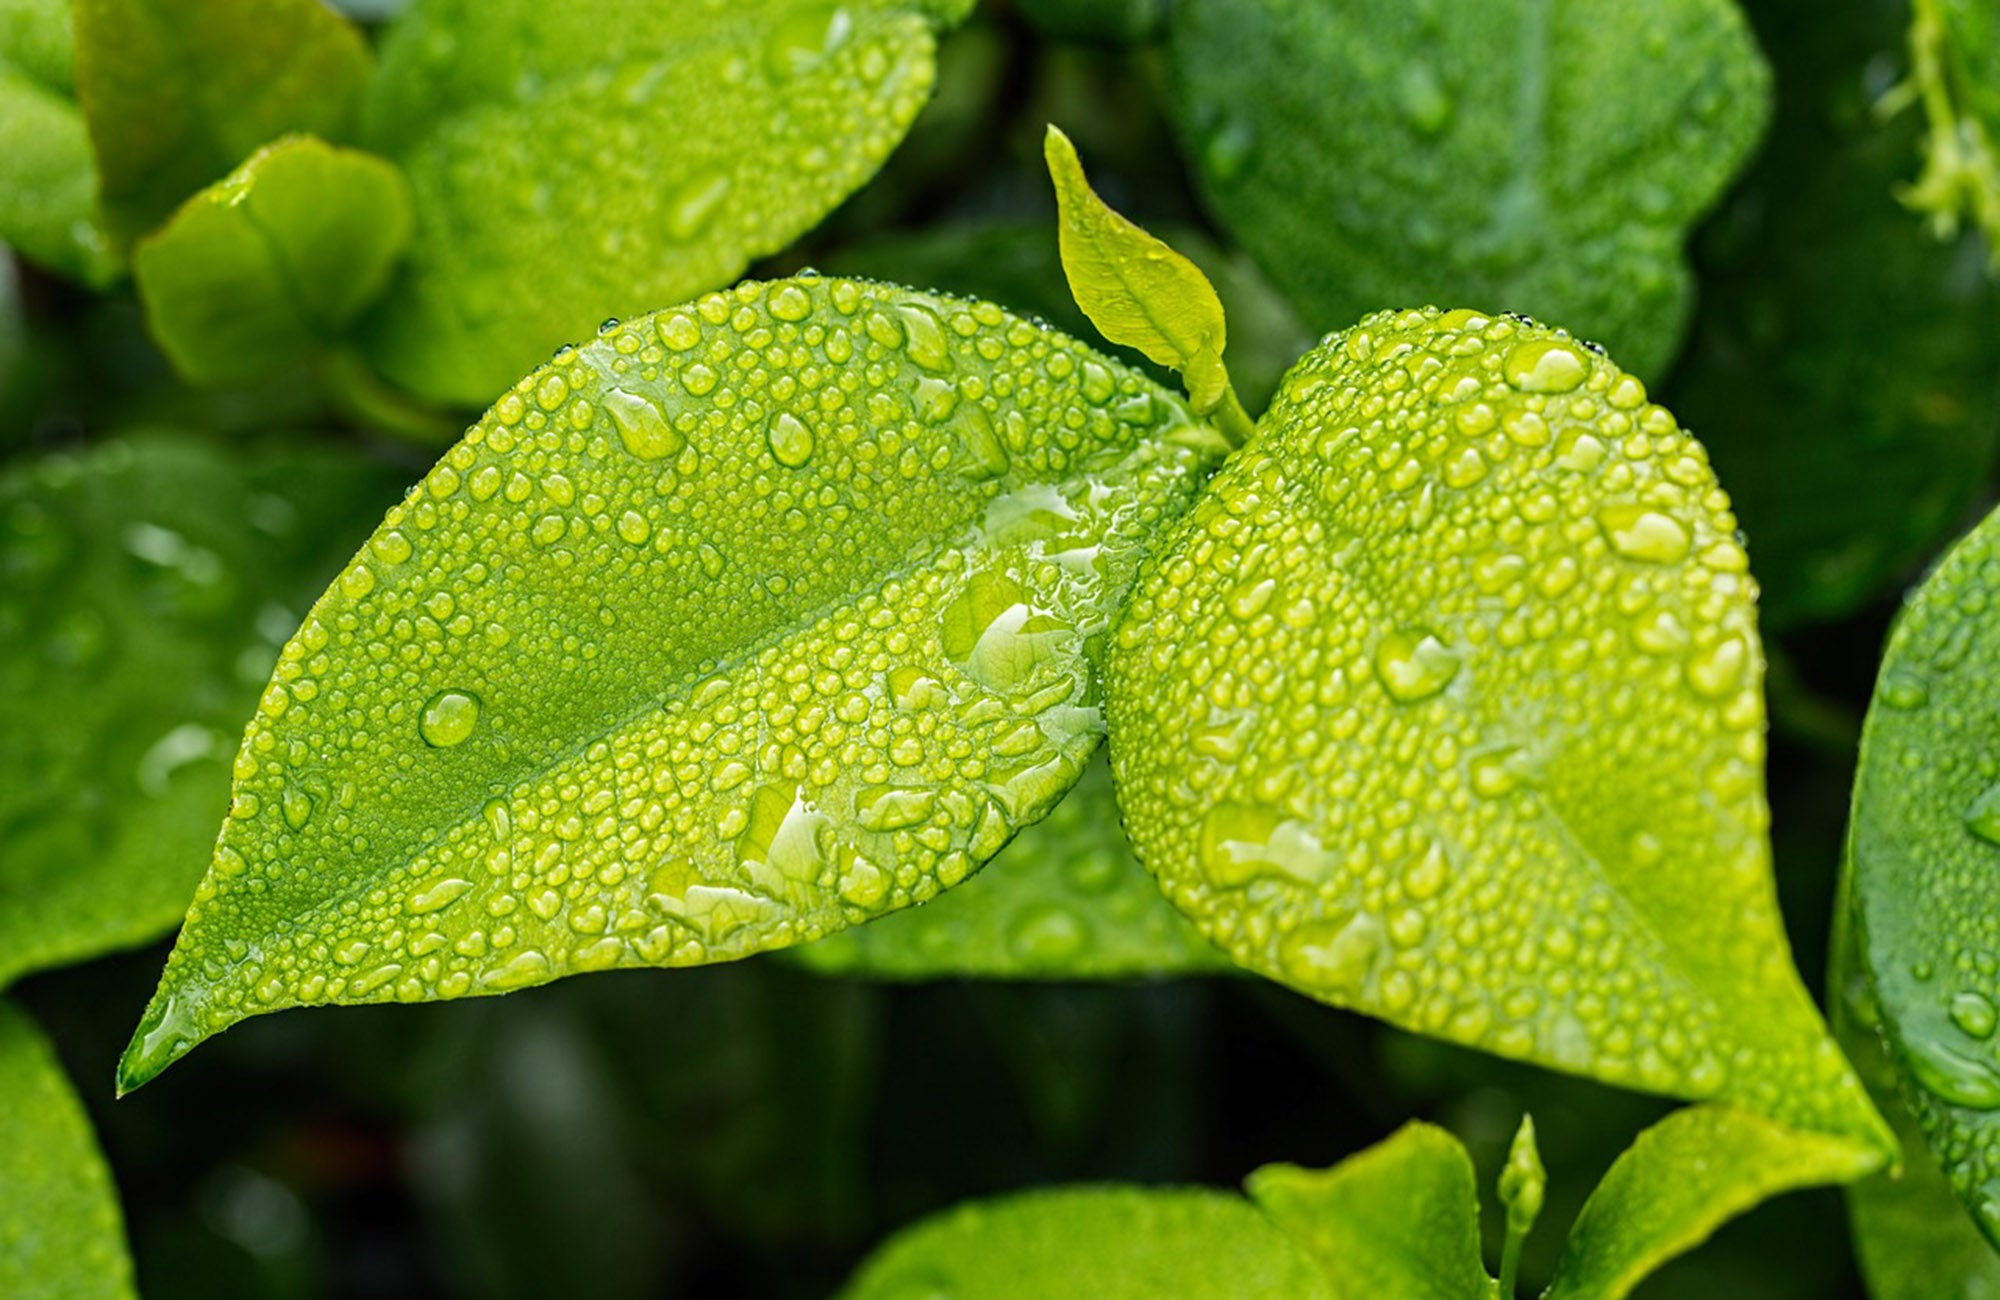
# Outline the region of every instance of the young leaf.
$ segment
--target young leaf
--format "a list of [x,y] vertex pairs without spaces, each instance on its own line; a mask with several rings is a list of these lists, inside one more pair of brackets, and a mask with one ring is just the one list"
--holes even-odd
[[1332,1300],[1347,1295],[1322,1274],[1306,1251],[1239,1195],[1204,1189],[1089,1186],[1037,1191],[958,1207],[905,1229],[873,1253],[837,1300],[902,1300],[914,1296],[949,1296],[953,1300],[1198,1300]]
[[1490,0],[1444,18],[1406,0],[1300,5],[1277,0],[1185,0],[1170,22],[1171,103],[1205,197],[1222,222],[1297,302],[1311,327],[1334,328],[1388,302],[1476,301],[1561,321],[1609,346],[1643,377],[1661,374],[1677,348],[1691,301],[1691,279],[1680,256],[1683,233],[1713,202],[1755,145],[1767,114],[1769,76],[1733,0],[1625,0],[1575,10],[1543,0]]
[[969,874],[1074,784],[1102,729],[1090,656],[1156,528],[1185,506],[1219,441],[1160,388],[1064,337],[991,307],[880,285],[808,277],[739,288],[610,329],[517,383],[409,495],[314,608],[284,653],[238,753],[232,810],[177,947],[120,1071],[128,1089],[237,1019],[302,1003],[415,1000],[497,993],[611,965],[698,965],[804,941],[930,897]]
[[1914,65],[1912,92],[1922,103],[1928,128],[1923,174],[1902,196],[1911,207],[1930,213],[1940,233],[1954,233],[1960,220],[1967,218],[1985,234],[1993,267],[2000,271],[2000,14],[1988,0],[1912,0],[1910,42]]
[[0,240],[39,264],[93,286],[108,284],[120,267],[116,251],[97,222],[97,175],[82,114],[76,106],[73,79],[70,7],[66,0],[15,0],[0,22],[0,156],[8,161],[0,180]]
[[424,0],[391,27],[368,105],[369,143],[406,167],[416,196],[417,230],[408,270],[375,317],[373,358],[395,381],[434,400],[481,404],[556,347],[610,317],[634,314],[728,283],[756,257],[780,250],[871,177],[904,135],[931,92],[937,29],[970,5],[887,0],[832,5],[820,0],[618,0],[585,8],[527,0]]
[[313,449],[247,454],[181,436],[150,434],[13,466],[0,480],[0,648],[0,800],[0,988],[19,975],[149,940],[173,927],[208,859],[216,820],[227,804],[229,746],[300,613],[396,489],[392,475],[350,453]]
[[295,136],[262,148],[226,179],[194,196],[162,229],[140,243],[133,254],[134,275],[154,336],[185,378],[204,384],[243,382],[301,359],[340,332],[382,288],[411,231],[408,188],[394,165],[365,153],[333,147],[311,137]]
[[2000,971],[2000,725],[2000,514],[1994,514],[1954,547],[1908,602],[1890,637],[1863,733],[1850,828],[1853,898],[1859,943],[1886,1039],[1932,1153],[1987,1235],[2000,1244]]
[[1546,1172],[1541,1160],[1531,1116],[1524,1114],[1511,1143],[1505,1165],[1499,1177],[1497,1191],[1505,1212],[1505,1236],[1502,1265],[1499,1281],[1499,1296],[1509,1299],[1515,1295],[1521,1249],[1542,1210],[1546,1191]]
[[372,61],[359,30],[319,0],[76,0],[76,85],[102,180],[102,199],[107,218],[119,234],[129,238],[153,227],[194,191],[226,174],[258,146],[287,133],[298,132],[338,139],[346,134]]
[[15,1297],[63,1297],[67,1300],[131,1300],[136,1297],[117,1196],[83,1109],[46,1040],[23,1012],[0,1000],[0,1114],[6,1117],[6,1140],[0,1143],[0,1295]]
[[1659,1266],[1705,1241],[1718,1226],[1775,1194],[1804,1187],[1855,1180],[1879,1166],[1879,1155],[1845,1140],[1801,1132],[1731,1107],[1706,1105],[1679,1110],[1645,1132],[1616,1161],[1586,1203],[1565,1244],[1544,1300],[1620,1300]]
[[1120,825],[1107,761],[1096,756],[1075,787],[1044,820],[1024,830],[976,877],[923,907],[913,907],[794,950],[800,963],[821,973],[903,979],[954,977],[1076,979],[1226,971],[1235,968],[1171,905],[1134,857]]
[[1478,1199],[1472,1163],[1463,1146],[1449,1132],[1423,1123],[1409,1123],[1385,1141],[1326,1170],[1307,1170],[1289,1165],[1268,1165],[1254,1172],[1245,1183],[1250,1196],[1278,1227],[1313,1256],[1340,1297],[1395,1297],[1399,1300],[1486,1300],[1493,1287],[1481,1261]]
[[1154,552],[1117,629],[1106,685],[1120,802],[1141,860],[1205,933],[1244,965],[1311,995],[1429,1034],[1652,1092],[1727,1099],[1786,1122],[1886,1146],[1886,1134],[1792,969],[1770,875],[1755,587],[1702,450],[1631,376],[1567,335],[1529,322],[1430,309],[1377,315],[1330,339],[1296,365],[1252,438]]

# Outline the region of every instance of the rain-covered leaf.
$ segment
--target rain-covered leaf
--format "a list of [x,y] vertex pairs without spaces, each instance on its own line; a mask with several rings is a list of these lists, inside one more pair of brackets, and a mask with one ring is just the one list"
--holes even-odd
[[1250,1196],[1281,1229],[1314,1257],[1333,1285],[1333,1294],[1343,1297],[1395,1297],[1399,1300],[1485,1300],[1492,1285],[1481,1260],[1478,1199],[1472,1162],[1458,1139],[1441,1128],[1412,1122],[1383,1142],[1325,1170],[1308,1170],[1289,1165],[1265,1165],[1245,1182]]
[[396,490],[391,476],[353,454],[308,448],[247,454],[181,436],[151,434],[13,466],[0,481],[0,764],[0,987],[19,975],[152,939],[172,927],[209,858],[217,821],[227,805],[229,755],[278,651],[309,601]]
[[394,165],[366,153],[330,146],[312,137],[294,136],[262,148],[230,176],[191,198],[162,229],[138,244],[132,269],[154,335],[184,377],[205,385],[246,381],[307,356],[342,331],[382,288],[410,234],[408,187]]
[[884,286],[809,277],[740,287],[607,330],[518,382],[391,514],[289,642],[238,755],[232,815],[121,1075],[135,1087],[201,1039],[247,1016],[303,1003],[414,1000],[492,994],[615,965],[695,965],[785,947],[930,897],[968,875],[1073,785],[1102,730],[1091,657],[1151,535],[1184,506],[1219,440],[1158,386],[1063,336],[985,305]]
[[1661,373],[1679,346],[1692,289],[1681,248],[1685,230],[1715,199],[1755,144],[1767,114],[1768,75],[1733,0],[1621,0],[1607,4],[1498,0],[1456,7],[1397,0],[1308,5],[1276,0],[1182,0],[1169,26],[1173,111],[1210,206],[1319,329],[1341,327],[1389,302],[1473,302],[1556,320],[1610,347],[1643,377]]
[[0,173],[0,238],[28,259],[93,286],[105,285],[116,273],[119,259],[97,220],[97,176],[88,133],[75,99],[69,0],[7,0],[0,8],[0,157],[7,161]]
[[2000,1244],[2000,957],[2000,515],[1996,513],[1955,546],[1909,600],[1889,640],[1864,729],[1850,831],[1853,900],[1860,950],[1893,1059],[1933,1156],[1989,1237]]
[[300,132],[338,139],[347,134],[372,60],[357,28],[318,0],[76,0],[76,84],[102,180],[102,201],[109,222],[126,238],[142,233],[169,215],[190,193],[224,176],[257,147],[283,134]]
[[937,28],[962,18],[970,0],[868,0],[840,5],[821,0],[625,0],[584,7],[529,0],[423,0],[389,30],[368,108],[368,141],[410,173],[418,224],[407,270],[376,315],[374,359],[397,382],[432,399],[482,404],[556,347],[610,318],[651,310],[729,282],[755,257],[782,249],[871,176],[900,141],[931,92]]
[[954,977],[1083,979],[1234,970],[1234,966],[1172,906],[1133,856],[1120,825],[1107,762],[1095,757],[1072,792],[1044,820],[1024,830],[978,876],[928,904],[874,920],[795,950],[799,963],[825,974],[911,979]]
[[1141,859],[1206,934],[1244,965],[1316,997],[1431,1035],[1652,1092],[1727,1100],[1790,1123],[1880,1145],[1887,1137],[1792,967],[1770,873],[1763,780],[1764,718],[1754,582],[1702,450],[1631,376],[1560,331],[1467,311],[1382,313],[1325,342],[1293,369],[1253,437],[1155,550],[1118,626],[1106,685],[1119,798]]
[[1202,1300],[1334,1300],[1345,1295],[1316,1266],[1310,1255],[1247,1201],[1236,1194],[1204,1189],[1084,1186],[1035,1191],[957,1207],[904,1229],[867,1259],[837,1300],[907,1300],[911,1297],[949,1296],[953,1300]]
[[1661,1265],[1701,1244],[1722,1224],[1772,1196],[1802,1187],[1850,1181],[1879,1166],[1880,1154],[1843,1139],[1801,1132],[1731,1107],[1703,1105],[1679,1110],[1643,1133],[1606,1173],[1571,1229],[1544,1300],[1621,1300]]
[[117,1195],[82,1107],[41,1031],[14,1006],[0,1001],[0,1116],[4,1116],[5,1138],[0,1144],[0,1294],[22,1300],[45,1297],[67,1300],[127,1300],[136,1296]]
[[2000,273],[2000,9],[1990,0],[1912,0],[1910,43],[1914,64],[1909,95],[1920,100],[1928,129],[1922,173],[1902,196],[1913,207],[1931,214],[1938,229],[1949,234],[1965,219],[1984,232],[1993,268]]

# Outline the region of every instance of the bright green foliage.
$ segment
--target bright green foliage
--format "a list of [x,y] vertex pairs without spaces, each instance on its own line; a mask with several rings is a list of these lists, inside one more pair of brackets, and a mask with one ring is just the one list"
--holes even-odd
[[2000,642],[2000,514],[1995,514],[1955,547],[1911,598],[1890,638],[1864,730],[1851,824],[1852,888],[1861,954],[1896,1065],[1933,1154],[1988,1236],[2000,1243],[2000,970]]
[[1119,823],[1107,761],[1094,757],[1075,787],[1046,819],[1022,831],[993,862],[971,880],[922,907],[914,907],[795,950],[800,963],[826,974],[859,974],[896,979],[953,977],[1077,979],[1234,970],[1234,966],[1177,912],[1133,856]]
[[347,135],[371,61],[366,43],[353,25],[318,0],[76,0],[76,83],[97,160],[107,221],[124,237],[138,235],[167,217],[190,193],[222,177],[261,144],[297,131],[337,139]]
[[1560,331],[1465,310],[1376,315],[1329,339],[1294,368],[1252,438],[1157,549],[1116,630],[1106,696],[1120,800],[1141,859],[1208,936],[1245,965],[1307,993],[1436,1036],[1649,1091],[1731,1101],[1798,1126],[1885,1144],[1886,1135],[1792,968],[1771,881],[1763,788],[1764,720],[1754,584],[1701,447],[1628,374]]
[[246,1016],[302,1003],[417,1000],[503,992],[581,970],[715,962],[804,941],[927,898],[967,876],[1072,786],[1103,729],[1090,659],[1148,541],[1184,505],[1219,440],[1150,380],[996,307],[883,286],[810,277],[741,287],[605,331],[517,383],[391,514],[289,642],[238,756],[232,816],[120,1076],[135,1087],[201,1039]]
[[8,1003],[0,1001],[0,1116],[4,1116],[5,1140],[0,1142],[0,1294],[18,1300],[119,1300],[136,1296],[116,1193],[83,1110],[50,1047],[32,1021]]
[[28,258],[91,285],[103,285],[116,275],[119,260],[96,218],[97,178],[86,127],[75,101],[69,0],[0,0],[0,157],[7,161],[0,173],[0,239]]
[[1768,112],[1768,75],[1733,0],[1495,0],[1455,7],[1398,0],[1306,5],[1283,0],[1184,0],[1170,25],[1171,104],[1212,208],[1318,328],[1340,327],[1389,302],[1473,301],[1565,322],[1581,336],[1602,341],[1645,377],[1663,372],[1677,348],[1691,302],[1690,278],[1680,256],[1684,231],[1711,204],[1754,146]]
[[1961,219],[1968,219],[1984,233],[1994,268],[2000,271],[2000,7],[1991,0],[1912,0],[1910,46],[1914,64],[1911,93],[1921,100],[1928,127],[1924,170],[1903,196],[1912,207],[1930,213],[1940,233],[1953,233]]
[[1043,1191],[966,1204],[902,1230],[866,1262],[837,1300],[897,1300],[948,1296],[952,1300],[1263,1300],[1334,1300],[1349,1295],[1318,1270],[1308,1253],[1241,1196],[1211,1190],[1087,1186]]
[[309,600],[395,490],[388,476],[355,456],[308,448],[248,455],[184,437],[154,434],[15,465],[0,481],[0,644],[21,649],[0,659],[0,798],[0,987],[21,974],[152,939],[173,926],[206,862],[228,791],[228,756],[281,644]]
[[155,337],[185,378],[207,384],[245,381],[303,358],[336,336],[381,289],[410,235],[408,187],[392,163],[298,135],[262,148],[225,180],[191,198],[162,230],[142,241],[133,254],[134,276]]
[[1697,1106],[1678,1111],[1648,1130],[1614,1163],[1574,1223],[1544,1300],[1621,1300],[1660,1265],[1702,1243],[1721,1224],[1777,1193],[1814,1185],[1850,1181],[1880,1166],[1879,1153],[1836,1138],[1804,1133],[1727,1106]]
[[652,309],[727,283],[755,257],[780,250],[870,177],[902,138],[931,91],[936,27],[961,15],[966,3],[927,9],[913,0],[675,0],[624,0],[586,7],[531,0],[423,0],[389,30],[368,108],[368,142],[408,170],[416,199],[417,231],[408,269],[375,317],[373,358],[391,378],[424,396],[466,404],[484,402],[557,346],[609,318]]
[[1264,1166],[1245,1182],[1250,1196],[1279,1227],[1311,1253],[1340,1297],[1395,1297],[1399,1300],[1485,1300],[1492,1285],[1481,1261],[1478,1201],[1473,1166],[1463,1146],[1450,1133],[1427,1124],[1411,1123],[1383,1142],[1326,1170],[1308,1170],[1289,1165]]

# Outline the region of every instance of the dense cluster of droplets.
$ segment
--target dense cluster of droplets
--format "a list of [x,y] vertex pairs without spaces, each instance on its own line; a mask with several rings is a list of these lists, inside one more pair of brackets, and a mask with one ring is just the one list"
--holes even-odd
[[1828,1123],[1860,1097],[1791,969],[1768,870],[1761,663],[1746,556],[1701,447],[1629,376],[1585,343],[1520,319],[1430,310],[1380,314],[1324,342],[1294,368],[1253,438],[1159,550],[1117,630],[1108,695],[1120,796],[1142,858],[1178,905],[1239,960],[1326,1000],[1370,1010],[1423,1032],[1657,1091],[1737,1098],[1768,1112]]
[[454,997],[531,985],[571,971],[716,961],[805,940],[928,897],[964,878],[1069,789],[1103,730],[1089,658],[1136,567],[1139,544],[1186,504],[1211,437],[1153,384],[1060,335],[989,306],[811,275],[722,293],[609,328],[516,384],[392,512],[287,643],[236,760],[231,813],[127,1072],[150,1073],[195,1040],[249,1014],[299,1003]]

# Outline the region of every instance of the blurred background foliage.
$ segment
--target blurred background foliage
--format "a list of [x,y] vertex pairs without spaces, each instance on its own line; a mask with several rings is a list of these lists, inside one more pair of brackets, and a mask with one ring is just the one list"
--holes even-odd
[[[1490,1182],[1522,1109],[1532,1107],[1551,1177],[1546,1224],[1565,1224],[1605,1165],[1665,1104],[1418,1039],[1247,979],[892,985],[821,976],[790,960],[598,976],[503,999],[276,1017],[242,1026],[131,1100],[110,1101],[113,1060],[161,964],[161,945],[23,979],[11,993],[49,1032],[95,1123],[124,1202],[141,1291],[148,1296],[825,1297],[891,1229],[968,1197],[1063,1180],[1197,1181],[1227,1187],[1270,1160],[1324,1165],[1421,1116],[1462,1136]],[[1992,452],[2000,429],[2000,299],[1975,232],[1938,240],[1894,196],[1918,168],[1922,120],[1875,111],[1907,72],[1905,7],[1889,0],[1754,0],[1746,9],[1774,76],[1775,112],[1755,155],[1693,232],[1693,308],[1678,358],[1658,365],[1654,390],[1704,442],[1736,502],[1765,594],[1775,728],[1769,769],[1780,887],[1801,970],[1821,970],[1856,737],[1888,617],[1927,559],[1993,500]],[[813,266],[987,296],[1088,336],[1062,282],[1040,139],[1051,120],[1074,136],[1104,197],[1200,261],[1229,304],[1231,368],[1254,411],[1310,340],[1349,321],[1312,318],[1209,213],[1181,135],[1167,0],[988,0],[942,43],[937,95],[879,176],[758,275]],[[131,289],[96,294],[0,258],[0,503],[16,511],[48,477],[133,428],[170,429],[211,455],[343,453],[351,483],[318,494],[323,554],[216,553],[257,588],[240,593],[228,662],[257,651],[259,621],[295,617],[327,571],[429,461],[353,392],[292,370],[224,390],[185,387],[152,341]],[[1859,1295],[1837,1195],[1782,1197],[1663,1272],[1641,1295],[1833,1299]],[[34,763],[24,739],[88,706],[35,691],[4,704],[6,771]],[[88,766],[129,765],[157,720],[111,715],[90,721]],[[78,518],[112,538],[155,503],[105,489]],[[16,793],[1,797],[0,854],[29,852],[35,823]],[[262,669],[213,684],[216,719],[248,712]],[[8,626],[0,657],[44,653],[23,626]],[[1531,1241],[1525,1277],[1543,1274],[1561,1233]],[[181,616],[164,607],[109,611],[135,628]],[[347,8],[372,23],[398,6],[374,0]]]

